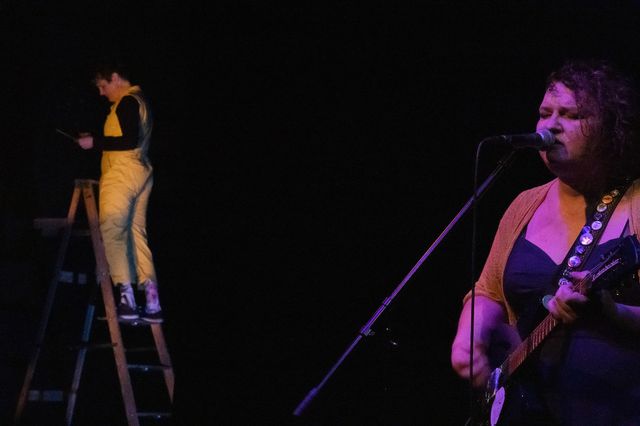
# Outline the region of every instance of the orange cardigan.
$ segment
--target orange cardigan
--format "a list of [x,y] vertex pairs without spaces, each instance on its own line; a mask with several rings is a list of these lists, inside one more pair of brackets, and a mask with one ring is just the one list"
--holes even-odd
[[[503,305],[507,312],[509,323],[513,325],[516,323],[516,317],[512,309],[506,301],[503,289],[503,275],[509,255],[518,237],[546,196],[555,179],[547,183],[521,192],[508,207],[501,219],[485,264],[476,285],[475,293],[489,298]],[[631,233],[638,235],[640,230],[640,178],[632,183],[624,196],[631,196],[630,213],[630,225]],[[466,302],[471,296],[470,290],[462,300]]]

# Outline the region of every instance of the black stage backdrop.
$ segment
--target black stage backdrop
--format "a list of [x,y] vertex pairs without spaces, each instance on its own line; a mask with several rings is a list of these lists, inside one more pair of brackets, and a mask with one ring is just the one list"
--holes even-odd
[[[93,5],[9,1],[0,3],[3,33],[4,143],[0,172],[2,219],[1,295],[3,357],[2,424],[11,417],[38,322],[47,280],[33,218],[65,216],[74,179],[98,177],[99,156],[81,150],[54,132],[56,128],[72,131],[99,129],[105,105],[91,84],[91,65],[103,52],[116,51],[127,57],[154,106],[156,124],[151,156],[155,169],[155,185],[149,210],[149,235],[158,269],[168,342],[176,372],[175,418],[182,424],[375,424],[386,425],[463,424],[468,416],[468,387],[450,371],[449,353],[462,297],[471,285],[471,211],[458,223],[374,324],[375,335],[361,341],[322,389],[302,417],[291,416],[296,406],[325,376],[367,322],[472,195],[476,146],[488,135],[532,132],[547,73],[568,57],[608,57],[638,75],[639,5],[620,1],[582,1],[492,2],[454,5],[450,2],[428,2],[413,6],[333,4],[299,5],[184,2],[171,6],[148,1]],[[519,191],[550,179],[534,151],[523,150],[477,206],[477,271],[481,266],[502,210]],[[480,153],[479,180],[484,180],[507,150],[493,145]],[[105,406],[82,407],[98,425]],[[118,407],[119,394],[102,393],[106,405]],[[116,375],[109,369],[91,374]]]

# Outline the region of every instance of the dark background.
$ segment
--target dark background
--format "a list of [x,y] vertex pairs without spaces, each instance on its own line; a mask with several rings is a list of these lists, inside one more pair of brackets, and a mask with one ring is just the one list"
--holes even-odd
[[[176,372],[175,417],[185,424],[364,424],[399,425],[464,423],[468,415],[467,386],[450,371],[449,352],[463,296],[472,283],[472,224],[470,210],[426,261],[374,324],[375,335],[359,342],[300,419],[290,414],[312,388],[318,385],[376,311],[465,204],[472,194],[476,146],[488,135],[532,132],[547,74],[568,58],[608,57],[637,76],[640,72],[640,4],[621,1],[584,1],[490,2],[460,5],[436,1],[411,6],[338,3],[306,5],[183,2],[173,5],[149,1],[72,5],[55,2],[0,2],[2,36],[3,148],[0,181],[2,213],[0,275],[3,357],[2,423],[11,416],[41,312],[42,296],[48,282],[42,271],[47,260],[39,255],[40,236],[32,230],[34,217],[65,217],[75,178],[98,178],[99,155],[81,150],[54,132],[55,127],[71,132],[100,128],[105,106],[91,83],[93,62],[105,52],[118,52],[129,59],[134,75],[153,103],[156,125],[150,154],[155,168],[155,184],[148,216],[148,231],[159,275],[166,333]],[[478,205],[476,258],[480,267],[501,213],[517,192],[550,179],[534,152],[524,150]],[[478,179],[484,180],[507,150],[496,146],[481,151]],[[106,404],[119,406],[118,392],[101,395]]]

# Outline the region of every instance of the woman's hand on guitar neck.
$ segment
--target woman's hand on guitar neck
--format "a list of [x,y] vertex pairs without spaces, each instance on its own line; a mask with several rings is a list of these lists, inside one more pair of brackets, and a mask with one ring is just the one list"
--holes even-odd
[[[553,317],[562,323],[569,324],[575,321],[579,316],[579,307],[585,305],[589,300],[587,297],[576,290],[575,284],[581,280],[587,275],[587,271],[581,272],[573,272],[570,278],[574,284],[570,285],[563,285],[559,287],[555,294],[545,305]],[[615,302],[608,290],[601,290],[592,296],[597,297],[601,315],[616,324],[621,328],[638,333],[640,333],[640,306],[631,306]]]
[[576,283],[583,279],[587,276],[588,271],[583,271],[579,272],[572,272],[570,276],[572,284],[560,285],[555,294],[548,302],[545,306],[556,320],[566,324],[572,323],[580,316],[576,308],[585,305],[589,300],[586,296],[580,293],[576,288]]

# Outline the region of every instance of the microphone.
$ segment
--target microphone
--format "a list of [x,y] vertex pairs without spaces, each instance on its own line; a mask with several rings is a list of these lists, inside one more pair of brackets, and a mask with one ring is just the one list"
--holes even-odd
[[511,146],[515,149],[528,148],[533,148],[539,150],[546,150],[554,144],[555,140],[554,134],[548,129],[542,129],[533,133],[509,135],[502,135],[491,137],[490,140],[497,140]]

